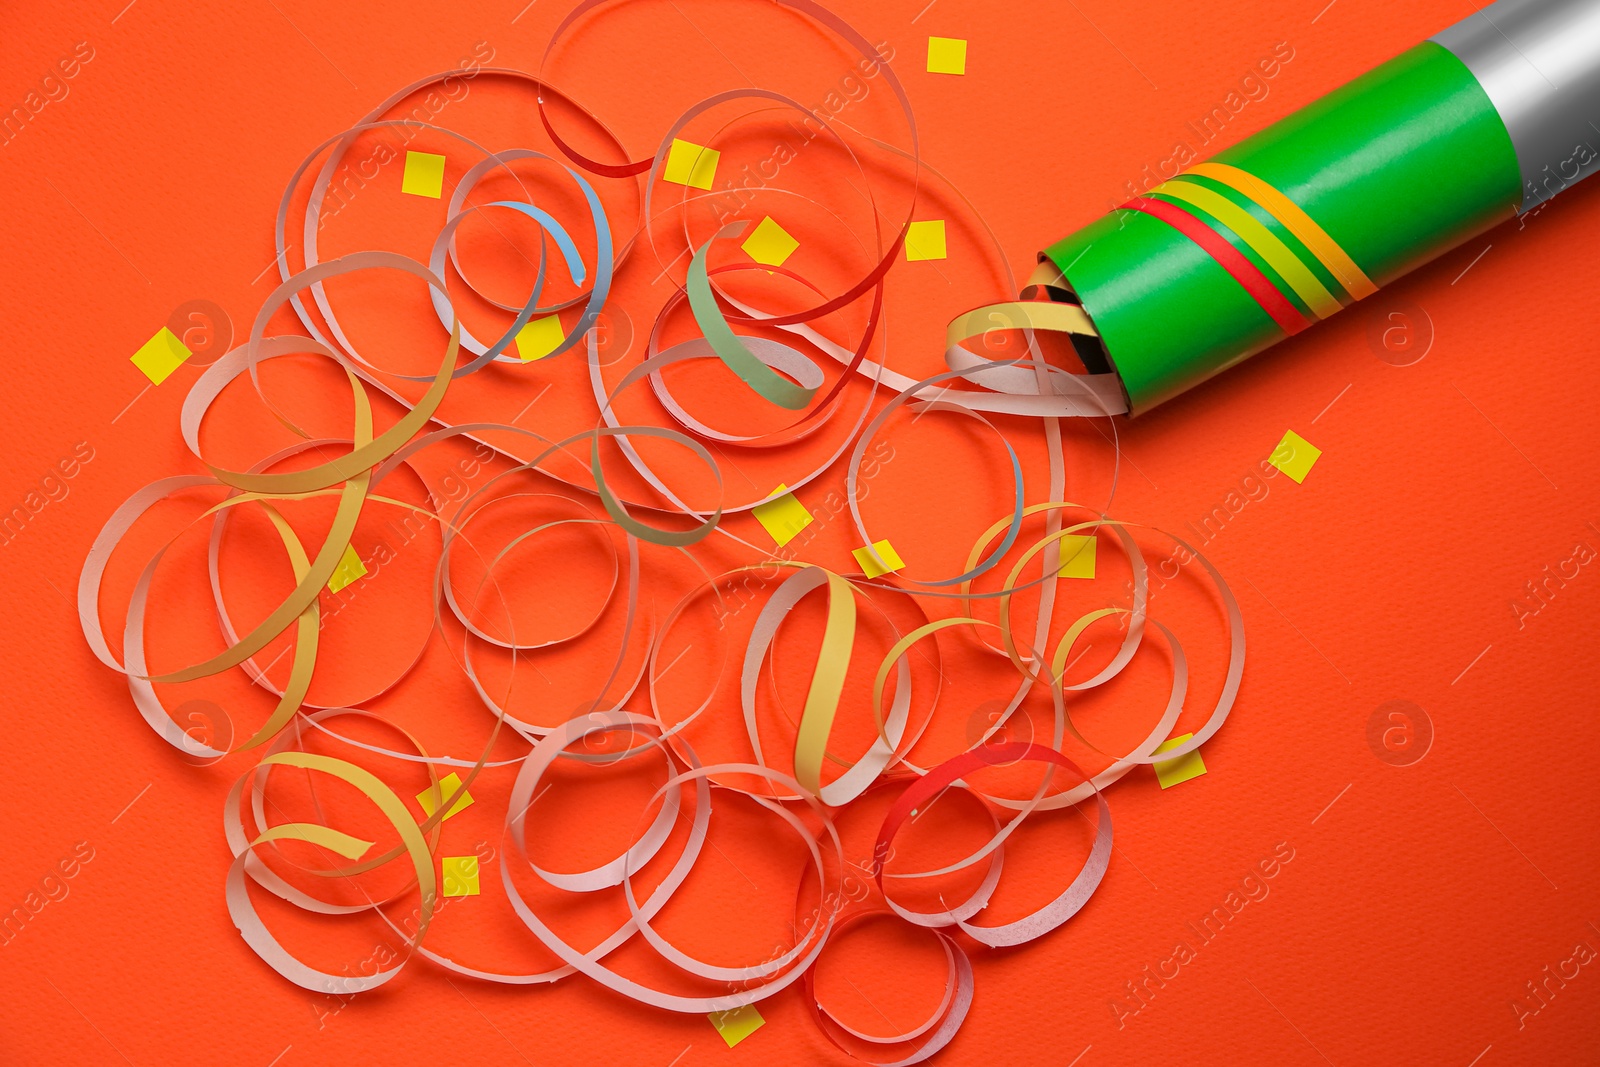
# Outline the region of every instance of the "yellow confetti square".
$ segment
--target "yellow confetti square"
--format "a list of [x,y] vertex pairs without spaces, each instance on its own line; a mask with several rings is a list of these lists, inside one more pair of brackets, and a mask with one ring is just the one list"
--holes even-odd
[[160,385],[193,354],[170,329],[164,326],[129,359],[156,385]]
[[407,151],[402,182],[402,192],[409,194],[437,199],[442,196],[443,175],[446,157],[438,154]]
[[671,183],[707,190],[711,189],[721,152],[694,143],[674,138],[671,145],[662,179]]
[[771,266],[780,266],[798,248],[799,242],[771,217],[764,217],[741,247],[756,262]]
[[906,565],[888,540],[879,540],[872,544],[871,549],[876,551],[877,555],[887,566],[883,566],[873,558],[873,552],[865,546],[852,551],[852,555],[867,578],[874,579],[888,573],[899,571]]
[[339,562],[326,585],[331,593],[337,593],[369,573],[353,546],[347,545]]
[[1096,553],[1097,539],[1093,536],[1066,535],[1061,538],[1059,577],[1093,579],[1096,573]]
[[1322,452],[1290,429],[1284,436],[1269,458],[1270,463],[1297,483],[1302,483]]
[[764,1025],[765,1020],[754,1005],[750,1004],[724,1012],[715,1012],[708,1014],[707,1018],[723,1038],[728,1047],[732,1048]]
[[934,73],[956,75],[965,75],[967,45],[966,39],[956,39],[930,36],[928,39],[927,72]]
[[[437,798],[431,786],[417,794],[417,799],[425,814],[430,817],[434,814],[438,803],[451,796],[461,789],[461,780],[456,772],[451,772],[439,780]],[[445,819],[451,818],[475,802],[469,792],[463,791],[447,813]]]
[[754,507],[752,513],[780,547],[786,544],[813,522],[813,517],[784,484],[779,484],[773,492],[783,494],[768,502]]
[[477,856],[442,857],[441,862],[443,889],[443,895],[447,897],[474,896],[480,894],[479,875],[479,862]]
[[565,332],[558,313],[531,320],[519,330],[515,343],[519,356],[525,362],[541,359],[555,351],[565,339]]
[[[1165,789],[1208,773],[1198,749],[1188,754],[1168,761],[1155,762],[1153,766],[1160,787]],[[1195,735],[1188,733],[1165,741],[1155,749],[1155,753],[1171,750],[1190,740]]]
[[942,260],[946,258],[946,237],[944,220],[915,221],[909,225],[905,240],[906,257],[908,261]]

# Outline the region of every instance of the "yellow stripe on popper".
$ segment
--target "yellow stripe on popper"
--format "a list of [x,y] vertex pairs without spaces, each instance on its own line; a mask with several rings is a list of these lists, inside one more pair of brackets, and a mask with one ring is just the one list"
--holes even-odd
[[799,246],[799,242],[772,218],[764,217],[741,246],[742,250],[758,263],[771,266],[778,266],[785,262]]
[[708,1014],[707,1018],[722,1037],[730,1049],[748,1037],[763,1025],[765,1021],[753,1003],[723,1012],[715,1012]]
[[677,138],[672,141],[663,173],[663,180],[672,183],[707,190],[711,189],[720,156],[720,151]]
[[1096,550],[1097,540],[1094,536],[1066,535],[1060,538],[1060,567],[1058,571],[1059,576],[1069,578],[1094,579],[1096,572]]
[[451,772],[440,779],[437,787],[430,787],[417,794],[417,799],[425,814],[431,817],[445,798],[455,795],[460,790],[460,795],[451,806],[443,818],[449,819],[474,803],[474,799],[469,792],[461,790],[462,783],[457,773]]
[[190,350],[168,327],[164,326],[135,352],[130,361],[155,385],[161,384],[193,354]]
[[1178,199],[1203,210],[1236,234],[1276,271],[1318,318],[1324,319],[1342,310],[1342,306],[1294,252],[1250,213],[1226,197],[1197,183],[1179,179],[1160,184],[1153,192]]
[[337,593],[367,575],[368,571],[353,547],[346,545],[344,552],[327,585],[330,592]]
[[964,39],[937,37],[929,36],[928,41],[926,68],[928,72],[953,75],[964,75],[968,42]]
[[402,181],[402,193],[438,199],[442,196],[443,176],[446,156],[438,154],[407,151]]
[[[1160,788],[1165,789],[1208,773],[1198,750],[1197,750],[1169,761],[1160,761],[1152,763]],[[1191,732],[1167,740],[1156,748],[1153,754],[1171,750],[1188,741],[1194,736]]]
[[1297,483],[1302,483],[1310,470],[1322,453],[1318,448],[1290,429],[1284,435],[1269,457],[1270,463]]
[[[852,555],[867,579],[874,579],[883,575],[901,570],[906,565],[887,539],[873,542],[870,548],[866,546],[852,550]],[[873,559],[876,552],[877,559]]]
[[565,332],[558,313],[528,321],[519,331],[515,342],[519,356],[525,362],[541,359],[557,349],[565,339]]
[[924,220],[911,222],[905,235],[905,253],[908,261],[941,260],[947,258],[945,220]]
[[1306,212],[1275,187],[1251,173],[1227,164],[1207,162],[1190,167],[1186,173],[1207,177],[1231,188],[1252,200],[1275,218],[1311,251],[1340,282],[1354,299],[1359,300],[1376,293],[1377,288],[1343,248]]
[[813,517],[784,484],[779,484],[772,492],[783,495],[751,509],[754,516],[772,537],[779,547],[784,546],[814,521]]
[[480,891],[478,856],[441,857],[441,870],[443,885],[443,896],[452,897],[479,895]]

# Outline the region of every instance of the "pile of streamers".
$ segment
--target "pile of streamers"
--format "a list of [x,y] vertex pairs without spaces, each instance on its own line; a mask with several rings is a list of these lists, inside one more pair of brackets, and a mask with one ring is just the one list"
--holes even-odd
[[[921,380],[868,357],[882,340],[885,276],[902,255],[910,216],[877,229],[873,267],[835,296],[783,266],[767,268],[771,283],[805,286],[822,298],[799,312],[767,311],[727,292],[729,275],[750,265],[712,265],[749,223],[721,226],[692,252],[641,359],[608,384],[596,328],[628,252],[653,241],[651,194],[683,127],[713,107],[797,108],[796,100],[755,87],[719,93],[684,113],[648,158],[605,162],[565,140],[554,104],[582,110],[538,75],[487,66],[477,76],[512,80],[531,90],[539,121],[561,156],[515,147],[494,152],[439,124],[424,124],[480,160],[460,177],[426,263],[386,250],[353,251],[322,262],[317,248],[328,191],[352,144],[367,133],[420,125],[396,108],[460,75],[449,72],[403,88],[347,130],[320,144],[290,179],[275,225],[280,284],[265,300],[241,343],[208,365],[184,399],[182,439],[208,473],[167,477],[138,490],[109,518],[87,557],[77,593],[82,626],[93,653],[126,678],[135,706],[152,729],[194,763],[252,750],[265,755],[231,787],[224,811],[233,862],[225,880],[232,920],[260,959],[290,982],[320,993],[354,994],[389,982],[418,960],[487,982],[537,986],[579,973],[639,1003],[683,1013],[727,1012],[799,985],[829,1040],[869,1062],[915,1064],[946,1048],[968,1013],[975,991],[970,952],[1016,946],[1050,933],[1083,909],[1105,875],[1113,849],[1106,789],[1132,769],[1195,752],[1222,727],[1237,694],[1245,652],[1238,605],[1215,568],[1177,538],[1174,549],[1200,561],[1225,611],[1229,662],[1216,704],[1190,739],[1155,755],[1172,734],[1189,692],[1188,669],[1177,637],[1147,614],[1147,569],[1131,525],[1065,500],[1061,420],[1107,417],[1125,410],[1113,375],[1078,372],[1046,360],[1035,330],[1093,337],[1092,325],[1053,269],[1019,287],[1021,296],[963,314],[948,326],[946,370]],[[859,506],[859,473],[876,436],[895,411],[937,411],[975,420],[1005,444],[1014,476],[1014,504],[973,546],[963,572],[931,580],[838,573],[741,540],[725,520],[778,498],[693,506],[646,459],[641,444],[675,444],[722,486],[721,445],[777,449],[826,425],[847,427],[821,465],[786,479],[798,489],[843,461],[846,498],[860,544],[875,544]],[[377,710],[308,704],[324,609],[320,595],[345,557],[360,516],[373,508],[438,525],[431,641],[446,646],[494,723],[481,752],[433,754],[358,740],[346,728]],[[559,642],[591,641],[591,662],[611,664],[598,691],[556,725],[528,722],[481,667],[486,655],[516,663],[555,641],[519,642],[506,626],[484,622],[485,605],[501,595],[497,566],[521,540],[562,526],[602,526],[619,544],[607,599],[624,617],[620,647],[597,647],[591,621]],[[794,833],[811,861],[800,896],[820,902],[790,947],[750,966],[722,967],[684,953],[652,923],[703,853],[715,799],[745,796]],[[539,973],[500,973],[462,963],[426,944],[441,879],[437,872],[441,824],[485,768],[511,768],[515,778],[498,853],[499,879],[528,935],[560,962]],[[161,502],[205,488],[226,494],[184,527],[208,526],[211,591],[226,648],[182,669],[153,673],[145,643],[153,586],[163,556],[184,530],[147,560],[127,604],[120,657],[102,627],[102,586],[114,549]],[[888,1036],[851,1028],[818,1000],[813,966],[844,930],[874,918],[914,925],[936,940],[949,969],[939,1008],[919,1025]],[[502,422],[447,421],[439,414],[453,383],[493,366],[510,375],[528,365],[510,353],[520,331],[535,318],[567,307],[582,309],[549,358],[585,360],[598,414],[591,429],[556,438]],[[558,763],[604,766],[645,759],[665,769],[629,848],[579,872],[556,872],[536,866],[528,841],[540,833],[528,810]],[[1016,671],[1015,687],[968,750],[924,767],[909,758],[925,729],[912,716],[912,660],[945,631],[963,632],[980,655],[1004,657]],[[381,368],[355,346],[329,295],[329,282],[352,275],[401,273],[427,285],[444,337],[432,374],[403,375]],[[756,574],[765,597],[743,649],[720,654],[737,667],[738,699],[708,698],[696,708],[664,707],[661,650],[675,622]],[[513,316],[497,337],[479,338],[463,325],[447,277],[471,287],[457,256],[456,231],[468,219],[508,212],[533,220],[542,232],[533,291],[520,303],[495,305]],[[1092,749],[1068,712],[1068,699],[1117,679],[1153,630],[1172,665],[1170,698],[1144,740],[1089,775],[1060,751],[1068,735]],[[1012,922],[984,923],[1009,840],[1025,820],[1059,810],[1093,816],[1093,843],[1068,885],[1047,904]],[[334,973],[305,962],[277,937],[256,907],[261,894],[318,916],[376,915],[405,943],[392,965],[364,974]],[[243,508],[270,521],[293,573],[293,591],[241,635],[229,617],[218,580],[224,532]],[[756,722],[759,678],[771,666],[781,627],[807,597],[826,604],[802,711],[791,717],[793,760],[774,760]],[[870,701],[876,738],[863,753],[845,760],[829,749],[863,610],[884,615],[884,597],[908,604],[923,622],[904,628],[877,667]],[[954,788],[984,807],[994,829],[986,843],[952,865],[925,871],[889,871],[894,842],[909,818]],[[167,705],[158,688],[239,670],[277,701],[249,736],[201,743]],[[344,783],[372,804],[397,836],[376,853],[376,845],[324,822],[269,821],[265,784],[273,770]],[[269,397],[261,368],[275,359],[314,356],[339,368],[349,386],[351,431],[343,440],[312,436]],[[690,413],[662,375],[670,364],[717,360],[762,403],[794,414],[782,427],[756,436],[720,431]],[[1131,602],[1086,612],[1058,635],[1049,632],[1065,538],[1099,537],[1121,547],[1131,572]],[[304,441],[234,470],[209,458],[200,427],[229,384],[247,377],[267,410]],[[472,522],[491,507],[529,501],[506,487],[533,472],[558,489],[553,499],[570,514],[534,524],[483,561],[475,600],[450,579],[452,554],[472,552]],[[505,467],[453,508],[431,490],[427,506],[395,496],[386,482],[425,450],[488,442]],[[664,613],[646,593],[642,553],[691,550],[711,537],[748,547],[761,562],[711,575]],[[907,93],[879,50],[840,19],[808,0],[778,0],[873,65],[903,111],[910,148],[896,148],[832,123],[827,136],[897,154],[918,177],[935,173],[920,160]],[[628,918],[584,949],[522,887],[530,873],[551,892],[621,894]],[[841,813],[869,793],[886,803],[861,900],[840,890],[847,860],[837,827]],[[412,792],[351,761],[311,750],[342,743],[427,772],[433,802],[420,820],[404,799]],[[334,864],[287,864],[321,886],[389,868],[398,880],[368,900],[329,899],[287,873],[280,850],[294,841]],[[685,735],[700,717],[742,717],[751,755],[743,761],[703,763]],[[1018,454],[994,420],[1039,426],[1049,448],[1048,490],[1029,503]],[[683,987],[646,984],[607,965],[623,944],[642,940],[685,979]],[[1090,626],[1110,619],[1121,632],[1120,647],[1093,677],[1067,681],[1077,645]],[[559,217],[510,165],[530,160],[571,183],[564,202],[588,205],[588,218]],[[1049,742],[1004,740],[1002,731],[1028,695],[1047,694],[1055,711]],[[971,872],[973,886],[964,898],[916,908],[900,890],[918,879]],[[284,514],[284,502],[323,498],[335,509],[321,544],[307,546]],[[967,780],[993,767],[1031,766],[1038,780],[1031,796],[984,792]],[[596,186],[638,190],[643,177],[639,232],[617,233]],[[669,416],[672,426],[624,423],[617,398],[645,386]],[[991,360],[967,345],[999,324],[1026,339],[1022,358]],[[838,344],[823,321],[844,309],[866,310],[855,344]],[[492,176],[507,177],[527,194],[468,204],[470,193]],[[1039,599],[1038,621],[1031,634],[1012,626],[1012,599],[1026,590]],[[566,272],[579,294],[562,303],[542,304],[547,272]],[[697,337],[662,347],[665,324],[687,305]],[[285,681],[257,662],[284,636],[293,649]],[[404,413],[383,429],[374,426],[373,393],[389,397]],[[549,49],[594,9],[614,0],[587,0],[558,26]],[[304,333],[268,334],[286,304]],[[619,461],[649,490],[618,489]],[[648,890],[635,885],[646,865],[665,866]],[[932,619],[921,605],[940,601],[955,612]],[[396,908],[412,907],[419,920],[402,928]],[[846,383],[870,386],[858,408]],[[979,619],[976,605],[998,605],[997,619]],[[1023,540],[1030,519],[1045,535]]]

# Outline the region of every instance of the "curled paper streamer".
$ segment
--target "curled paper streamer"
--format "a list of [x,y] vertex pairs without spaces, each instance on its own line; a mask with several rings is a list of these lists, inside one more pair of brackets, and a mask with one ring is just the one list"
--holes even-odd
[[[955,316],[943,337],[944,370],[897,371],[885,340],[885,292],[924,189],[972,207],[921,155],[908,96],[886,57],[857,32],[811,0],[778,1],[847,49],[889,89],[900,144],[819,115],[813,118],[864,189],[872,223],[838,250],[841,271],[739,260],[742,220],[701,233],[660,183],[673,143],[731,109],[811,112],[790,95],[758,86],[712,93],[663,128],[654,154],[632,154],[603,122],[539,74],[487,67],[475,73],[530,95],[552,147],[484,145],[456,130],[395,116],[406,99],[445,83],[454,71],[413,82],[313,149],[291,176],[274,221],[279,277],[242,342],[202,371],[184,400],[177,430],[202,473],[162,477],[137,490],[106,520],[85,561],[77,592],[81,626],[97,659],[126,678],[136,711],[175,749],[211,763],[257,749],[222,804],[232,862],[220,887],[242,939],[276,974],[306,989],[348,996],[388,983],[410,964],[516,987],[582,979],[661,1011],[724,1012],[798,989],[829,1040],[875,1064],[918,1064],[950,1045],[979,994],[969,953],[1034,941],[1078,916],[1111,868],[1111,786],[1155,758],[1188,705],[1191,668],[1175,631],[1153,617],[1142,527],[1068,500],[1062,422],[1126,412],[1125,380],[1100,360],[1102,323],[1049,263],[1000,301]],[[868,454],[898,414],[974,421],[1006,457],[1008,501],[956,567],[888,566],[861,505]],[[771,957],[728,967],[673,941],[657,922],[703,854],[719,812],[737,803],[800,843],[805,868],[797,891],[822,897],[814,918]],[[422,636],[344,707],[311,699],[329,646],[323,590],[375,512],[438,529]],[[338,170],[358,144],[402,131],[446,144],[455,184],[419,256],[371,248],[323,259],[323,230]],[[872,921],[907,925],[935,942],[945,963],[943,993],[930,1016],[888,1037],[852,1026],[818,999],[813,967],[835,939]],[[429,943],[442,907],[437,874],[457,812],[484,813],[496,774],[512,781],[499,824],[498,880],[484,879],[478,903],[499,892],[546,967],[489,964],[491,945]],[[655,786],[626,845],[577,871],[536,859],[548,827],[530,809],[569,767],[579,775],[644,768]],[[771,553],[742,536],[741,515],[815,483],[844,465],[844,504],[874,577]],[[1027,820],[1081,815],[1096,827],[1085,862],[1048,901],[1017,920],[995,921],[992,907]],[[223,646],[172,669],[152,670],[149,629],[198,607],[154,592],[173,543],[205,525],[209,587]],[[600,568],[585,609],[519,629],[512,596],[524,578],[513,557],[556,535],[593,536]],[[1152,632],[1172,669],[1164,704],[1127,710],[1141,740],[1117,752],[1097,748],[1075,725],[1068,702],[1119,683]],[[391,964],[354,976],[293,951],[273,926],[285,906],[325,920],[377,919],[403,946]],[[952,863],[917,871],[888,860],[909,813],[949,789],[977,804],[990,836]],[[429,650],[446,652],[484,717],[469,746],[426,749],[390,709],[443,703],[410,683]],[[426,291],[427,373],[402,373],[382,346],[358,344],[355,275],[366,285]],[[198,744],[162,701],[170,689],[237,670],[265,695],[260,722],[227,741]],[[937,755],[937,723],[969,713],[918,666],[960,656],[1003,667],[1002,710],[962,751]],[[594,405],[580,428],[543,432],[474,411],[524,387],[523,377],[572,362]],[[247,626],[223,595],[224,541],[258,511],[273,537],[262,567],[288,565],[293,584]],[[597,327],[643,248],[674,284],[650,310],[642,355],[620,368],[603,359]],[[492,295],[470,253],[468,222],[514,219],[539,231],[525,289]],[[1060,580],[1067,539],[1093,539],[1130,574],[1127,605],[1066,611]],[[1200,562],[1223,607],[1230,651],[1220,694],[1204,723],[1163,760],[1188,754],[1217,735],[1238,696],[1244,654],[1242,616],[1221,575],[1187,544],[1174,550]],[[1305,218],[1281,213],[1296,242],[1325,254],[1334,281],[1288,269],[1282,236],[1252,234],[1322,313],[1361,276]],[[142,564],[125,608],[120,656],[102,623],[113,556],[180,506],[194,511]],[[893,795],[870,851],[872,898],[863,911],[845,906],[843,815]],[[305,363],[336,371],[351,395],[347,430],[312,429],[282,377]],[[768,420],[754,433],[707,414],[680,374],[702,360]],[[445,494],[428,481],[429,463],[470,441],[493,457],[494,472],[469,492]],[[565,650],[593,671],[570,701],[521,694],[539,656]],[[232,403],[243,395],[295,440],[239,462]],[[751,489],[724,449],[792,459],[778,490]],[[1080,681],[1069,674],[1081,638],[1107,624],[1123,627],[1110,660]],[[576,942],[560,916],[590,900],[627,910],[600,938]],[[507,351],[528,325],[572,307],[559,337],[535,364]],[[726,613],[733,585],[760,591],[747,629],[694,630],[700,612]],[[938,909],[912,905],[908,888],[969,870],[976,887]],[[666,682],[678,646],[709,662],[705,695],[685,698]],[[998,741],[1032,695],[1051,717],[1048,741]],[[701,758],[698,731],[724,720],[749,753]],[[1011,795],[984,776],[1018,765],[1041,772],[1029,795]],[[884,159],[907,169],[905,209],[880,203]],[[555,29],[546,62],[579,21],[622,5],[584,0]],[[997,330],[1022,338],[1025,355],[995,360],[974,342]],[[1069,370],[1044,356],[1041,333],[1063,334],[1084,366]],[[304,780],[312,814],[285,815],[274,791]],[[803,681],[803,706],[773,710],[780,674]],[[1048,467],[1041,481],[1018,446],[1021,434],[1041,437]],[[624,960],[644,950],[670,965],[646,982]],[[1206,190],[1183,188],[1151,200],[1217,206]],[[1108,762],[1084,770],[1062,751],[1071,743]],[[286,306],[304,333],[267,332]],[[711,548],[735,550],[752,563],[711,565]],[[776,186],[768,193],[832,212],[822,201]],[[324,525],[307,525],[307,503],[333,509]],[[801,301],[763,303],[766,283]],[[427,501],[403,499],[410,479],[425,485]],[[280,643],[287,671],[262,661]],[[345,824],[370,807],[382,821]],[[332,803],[352,789],[362,809]]]

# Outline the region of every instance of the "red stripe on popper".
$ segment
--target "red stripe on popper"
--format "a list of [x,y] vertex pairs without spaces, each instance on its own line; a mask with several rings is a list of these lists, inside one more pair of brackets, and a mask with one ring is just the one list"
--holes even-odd
[[1201,219],[1172,203],[1147,197],[1137,197],[1124,204],[1120,210],[1132,210],[1146,214],[1173,227],[1204,250],[1238,282],[1286,334],[1294,335],[1311,324],[1258,267]]

